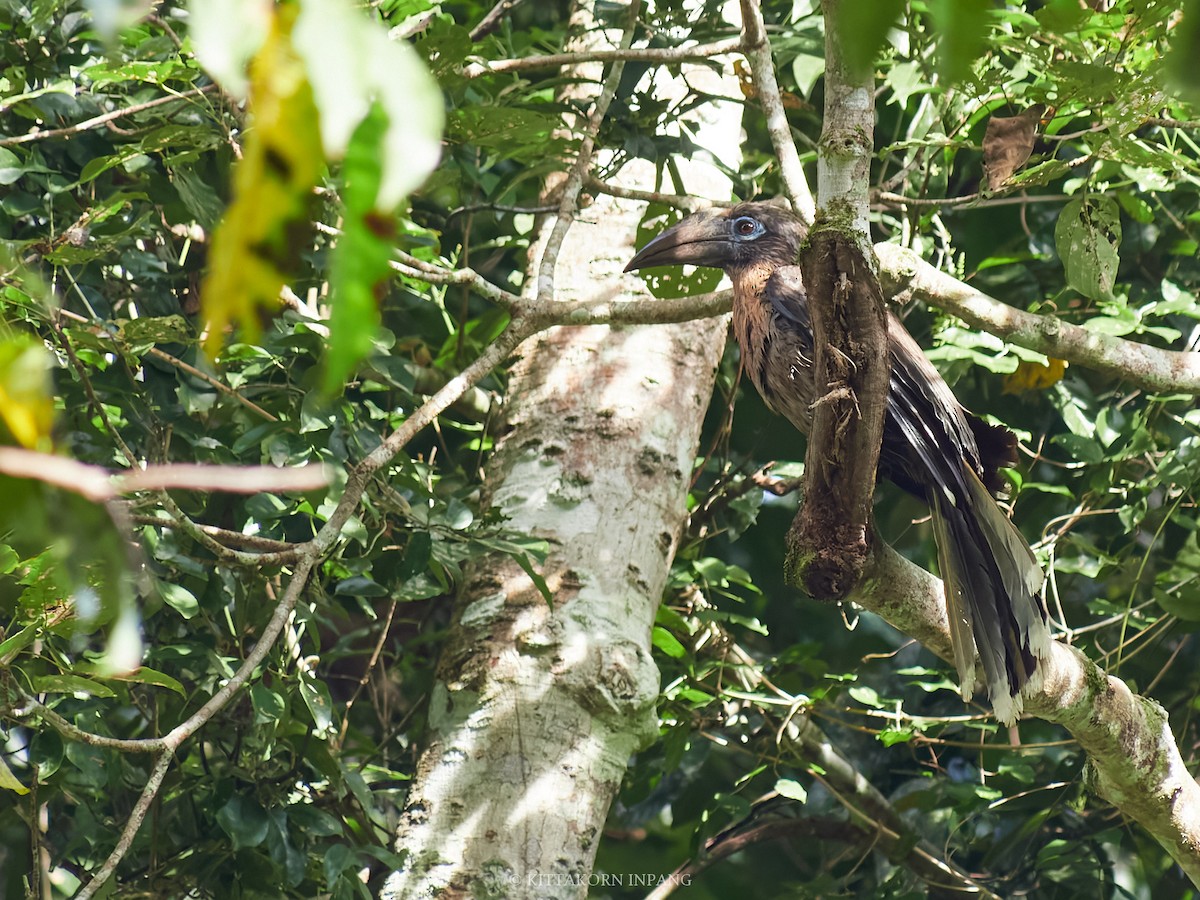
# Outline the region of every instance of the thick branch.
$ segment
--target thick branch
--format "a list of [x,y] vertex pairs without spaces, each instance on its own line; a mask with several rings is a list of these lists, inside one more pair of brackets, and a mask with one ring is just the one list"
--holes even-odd
[[941,272],[911,251],[892,244],[877,244],[875,250],[881,265],[881,279],[889,296],[906,292],[949,311],[969,324],[1029,349],[1123,379],[1150,391],[1179,391],[1200,395],[1200,353],[1192,351],[1170,351],[1096,332],[1085,327],[1066,323],[1054,317],[1023,312],[994,299]]
[[867,560],[876,470],[883,432],[889,376],[888,338],[886,312],[869,245],[866,216],[873,113],[872,85],[854,81],[842,60],[841,35],[845,26],[838,1],[825,0],[826,34],[826,103],[819,166],[821,213],[801,252],[801,266],[812,319],[814,398],[805,469],[805,501],[789,533],[785,576],[817,599],[840,599],[855,585]]
[[882,295],[869,262],[861,254],[857,243],[831,227],[814,231],[800,256],[813,324],[816,395],[805,463],[805,500],[788,534],[787,579],[818,599],[840,599],[856,584],[869,553],[869,526],[888,385],[887,325]]
[[[1089,788],[1137,822],[1166,848],[1194,884],[1200,885],[1200,788],[1187,770],[1170,729],[1165,710],[1154,701],[1134,694],[1122,680],[1107,674],[1074,648],[1056,642],[1046,668],[1043,689],[1025,699],[1025,711],[1066,728],[1088,754]],[[941,581],[898,555],[891,547],[876,539],[870,564],[849,599],[876,613],[944,659],[953,659]]]

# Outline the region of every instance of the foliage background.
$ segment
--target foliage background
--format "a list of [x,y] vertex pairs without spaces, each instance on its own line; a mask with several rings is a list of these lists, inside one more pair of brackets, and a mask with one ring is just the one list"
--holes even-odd
[[[0,784],[0,896],[21,896],[41,870],[43,896],[66,896],[108,856],[148,775],[148,758],[71,739],[27,712],[32,694],[80,730],[123,738],[156,736],[194,712],[230,674],[263,630],[287,567],[221,557],[178,517],[247,536],[240,549],[275,549],[310,538],[331,513],[351,467],[501,332],[508,313],[464,285],[430,283],[411,269],[375,286],[380,328],[367,315],[336,326],[375,335],[341,391],[324,391],[327,293],[346,170],[335,164],[319,189],[287,282],[296,300],[228,341],[214,366],[201,349],[200,285],[213,231],[229,201],[245,113],[211,84],[191,50],[186,7],[169,2],[107,36],[80,2],[0,3],[0,236],[4,247],[0,379],[8,396],[2,438],[115,469],[143,461],[332,466],[329,488],[247,495],[174,490],[177,513],[149,492],[109,509],[43,483],[4,477],[0,524],[0,734],[5,765],[27,794]],[[946,667],[872,616],[814,605],[781,584],[782,538],[797,498],[762,491],[764,464],[777,484],[798,473],[804,444],[742,386],[733,349],[725,356],[690,499],[690,519],[654,637],[663,678],[661,739],[635,758],[597,859],[597,873],[666,873],[748,816],[787,839],[754,845],[697,875],[688,896],[917,896],[928,887],[847,832],[848,813],[812,766],[780,754],[775,737],[789,711],[759,681],[806,701],[822,727],[917,831],[1001,895],[1185,897],[1185,883],[1160,847],[1087,798],[1081,753],[1056,726],[1023,722],[1018,750],[977,709],[963,710]],[[1127,0],[1098,12],[1067,1],[1017,7],[913,1],[880,57],[874,228],[1008,303],[1156,345],[1198,349],[1199,155],[1177,7]],[[493,439],[487,426],[506,388],[501,369],[415,439],[370,488],[253,684],[182,750],[118,874],[128,896],[366,896],[396,861],[388,848],[421,737],[439,640],[463,563],[496,548],[535,564],[539,548],[479,509],[479,470]],[[1153,395],[1007,346],[930,309],[906,308],[906,321],[968,405],[1019,432],[1025,459],[1013,478],[1014,517],[1048,566],[1051,609],[1078,647],[1166,707],[1185,759],[1195,758],[1200,564],[1196,510],[1200,421],[1192,395]],[[418,261],[473,270],[516,292],[544,177],[563,170],[577,151],[554,93],[557,69],[471,75],[468,57],[507,59],[560,50],[568,24],[566,3],[523,3],[478,43],[469,36],[490,3],[375,3],[369,15],[406,32],[442,90],[446,112],[442,163],[391,223],[394,247]],[[797,141],[811,164],[820,132],[822,23],[807,3],[763,3]],[[632,63],[599,138],[623,160],[650,158],[672,192],[672,156],[703,152],[686,137],[663,137],[660,125],[680,112],[648,99],[654,65]],[[1036,103],[1049,108],[1033,157],[1009,187],[982,190],[982,146],[989,116],[1016,114]],[[665,2],[643,14],[650,48],[735,35],[718,3]],[[884,534],[911,559],[935,566],[923,509],[886,487],[877,511]],[[774,196],[782,190],[749,83],[744,166],[735,176],[738,197]],[[123,678],[105,666],[135,600],[146,668]],[[169,96],[181,98],[59,136],[24,137]],[[640,896],[645,890],[595,887],[593,896]]]

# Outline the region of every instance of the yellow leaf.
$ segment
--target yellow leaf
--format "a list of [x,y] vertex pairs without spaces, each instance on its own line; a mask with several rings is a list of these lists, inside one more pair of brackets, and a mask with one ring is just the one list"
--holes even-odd
[[1005,376],[1003,392],[1007,394],[1020,394],[1048,388],[1062,379],[1067,365],[1066,361],[1050,357],[1047,365],[1036,362],[1022,361],[1014,372]]
[[0,760],[0,788],[10,790],[20,795],[29,794],[29,789],[24,786],[11,771],[1,757]]
[[16,442],[28,449],[44,450],[49,449],[54,410],[49,381],[49,358],[44,346],[34,338],[23,335],[16,335],[0,342],[0,418]]
[[202,287],[201,302],[209,326],[205,346],[211,355],[222,345],[227,326],[241,323],[252,341],[259,332],[259,312],[278,310],[280,290],[299,269],[300,254],[309,245],[312,192],[324,168],[316,106],[303,64],[292,45],[291,33],[297,10],[293,3],[275,6],[270,32],[250,66],[250,94],[253,119],[234,178],[234,199],[214,237],[209,270]]

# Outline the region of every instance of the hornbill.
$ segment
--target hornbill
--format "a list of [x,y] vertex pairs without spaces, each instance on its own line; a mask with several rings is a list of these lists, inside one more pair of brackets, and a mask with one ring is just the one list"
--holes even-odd
[[[1041,589],[1044,577],[1027,543],[992,497],[1004,485],[998,469],[1016,463],[1016,438],[1004,427],[989,425],[965,410],[899,320],[887,313],[891,370],[879,466],[880,474],[925,502],[931,510],[955,659],[964,700],[969,700],[974,690],[976,653],[981,662],[988,694],[998,720],[1011,724],[1022,710],[1022,690],[1038,690],[1043,676],[1039,663],[1049,656],[1051,641]],[[626,266],[625,271],[682,263],[723,269],[733,282],[733,331],[742,351],[743,368],[768,406],[807,434],[817,393],[812,366],[813,334],[797,253],[807,229],[793,214],[773,204],[753,202],[694,214],[648,243]]]

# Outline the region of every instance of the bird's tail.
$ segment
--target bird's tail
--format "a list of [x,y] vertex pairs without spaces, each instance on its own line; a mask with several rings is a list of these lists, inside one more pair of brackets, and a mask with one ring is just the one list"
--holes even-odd
[[997,719],[1007,724],[1014,722],[1023,709],[1023,693],[1039,690],[1043,675],[1042,662],[1048,658],[1052,641],[1041,591],[1044,576],[1028,545],[969,466],[964,465],[967,496],[934,495],[930,502],[956,665],[964,700],[969,700],[974,690],[976,651],[981,662],[988,693]]

